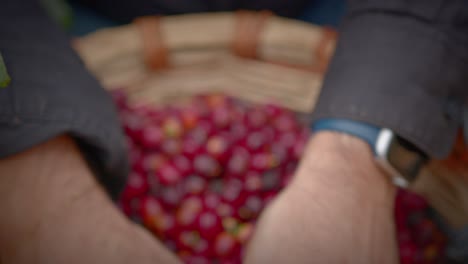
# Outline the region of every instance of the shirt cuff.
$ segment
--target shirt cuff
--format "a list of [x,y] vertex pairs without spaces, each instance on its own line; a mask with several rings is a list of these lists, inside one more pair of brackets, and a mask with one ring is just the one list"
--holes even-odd
[[313,115],[313,119],[325,118],[346,118],[366,122],[391,129],[432,157],[441,158],[449,154],[454,143],[457,131],[460,126],[459,120],[450,114],[450,109],[462,110],[463,98],[466,98],[466,90],[462,89],[462,85],[467,83],[467,77],[464,71],[466,63],[459,58],[456,43],[447,43],[446,35],[440,32],[437,28],[414,17],[376,12],[365,12],[348,18],[342,27],[336,51],[327,73],[319,100]]

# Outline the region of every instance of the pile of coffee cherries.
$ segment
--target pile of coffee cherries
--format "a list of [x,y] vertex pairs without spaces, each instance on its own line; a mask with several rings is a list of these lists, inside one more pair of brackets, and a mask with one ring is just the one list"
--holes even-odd
[[[307,123],[301,121],[295,113],[274,105],[255,105],[221,95],[198,96],[176,106],[154,107],[129,105],[123,92],[115,92],[114,97],[128,141],[132,170],[119,204],[124,213],[133,220],[143,225],[186,263],[198,264],[211,263],[241,263],[244,246],[252,234],[258,217],[263,209],[290,180],[294,173],[310,134]],[[400,191],[397,199],[396,216],[401,263],[440,263],[445,240],[427,214],[428,206],[422,198],[411,193]]]
[[400,263],[405,264],[424,264],[428,263],[435,264],[439,264],[448,263],[444,251],[447,241],[446,237],[436,225],[432,219],[433,211],[422,197],[416,194],[403,190],[399,190],[397,194],[395,205],[395,221],[397,232],[397,240],[399,245],[400,255]]

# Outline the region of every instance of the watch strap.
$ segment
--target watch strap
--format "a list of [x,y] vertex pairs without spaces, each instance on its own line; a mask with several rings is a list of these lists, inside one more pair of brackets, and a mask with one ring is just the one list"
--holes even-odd
[[360,138],[365,141],[374,149],[374,147],[378,138],[381,128],[367,123],[352,120],[335,118],[323,118],[325,119],[320,119],[314,122],[311,128],[313,132],[326,131],[333,131],[345,133]]

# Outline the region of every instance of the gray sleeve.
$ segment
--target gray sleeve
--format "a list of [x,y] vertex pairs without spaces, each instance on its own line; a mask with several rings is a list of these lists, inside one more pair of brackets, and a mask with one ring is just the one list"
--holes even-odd
[[114,199],[124,185],[128,167],[126,157],[124,136],[119,126],[117,116],[111,99],[94,78],[86,71],[82,62],[70,47],[68,38],[44,13],[37,1],[27,0],[3,1],[0,6],[0,49],[11,79],[11,84],[5,88],[0,88],[0,158],[18,153],[61,134],[67,133],[74,137],[99,180],[106,188]]
[[347,118],[371,123],[392,129],[431,156],[440,158],[448,155],[454,143],[455,136],[460,125],[461,109],[467,98],[468,92],[468,1],[460,0],[368,0],[350,1],[349,12],[342,25],[336,51],[329,68],[314,116],[314,120],[327,117]]

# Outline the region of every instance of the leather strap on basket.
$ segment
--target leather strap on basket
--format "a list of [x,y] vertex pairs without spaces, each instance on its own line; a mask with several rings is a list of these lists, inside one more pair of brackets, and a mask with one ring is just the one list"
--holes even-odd
[[323,36],[317,47],[315,51],[315,56],[317,59],[318,66],[321,72],[325,72],[328,66],[331,57],[334,51],[336,42],[337,40],[337,33],[334,29],[327,27],[323,27]]
[[251,12],[252,11],[237,11],[236,14],[236,20],[235,24],[234,37],[232,47],[234,54],[246,58],[257,58],[257,50],[259,45],[260,37],[262,31],[268,19],[272,14],[270,11]]
[[152,70],[158,70],[163,69],[169,67],[168,50],[164,42],[160,26],[160,18],[156,16],[147,16],[135,19],[134,23],[139,30],[141,37],[143,45],[143,51],[144,61],[147,67]]
[[311,65],[299,65],[281,61],[277,61],[267,60],[266,61],[273,64],[284,66],[290,68],[307,71],[320,74],[324,74],[327,69],[330,59],[334,51],[335,45],[337,38],[337,32],[332,28],[327,27],[323,27],[322,32],[322,37],[319,42],[314,51],[314,59],[316,62]]

